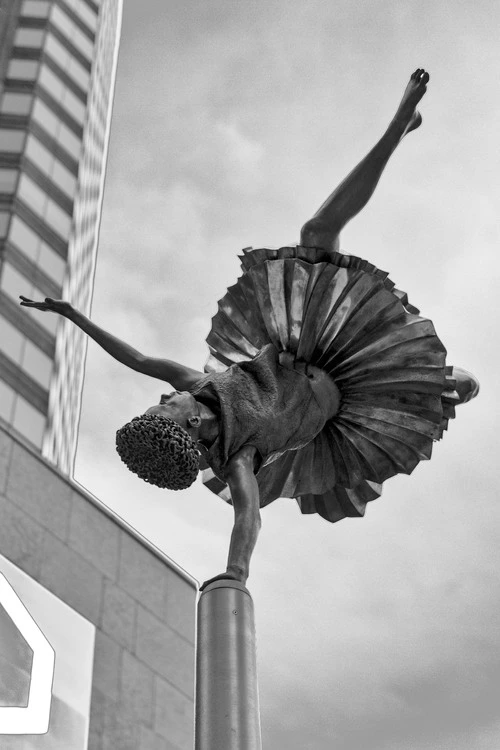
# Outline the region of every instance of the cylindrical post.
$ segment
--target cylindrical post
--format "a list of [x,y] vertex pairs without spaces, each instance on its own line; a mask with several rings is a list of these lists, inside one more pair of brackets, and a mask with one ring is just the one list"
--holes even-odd
[[201,594],[198,605],[196,657],[195,750],[262,750],[256,660],[256,643],[253,601],[249,592],[243,584],[228,579],[216,581],[208,586]]

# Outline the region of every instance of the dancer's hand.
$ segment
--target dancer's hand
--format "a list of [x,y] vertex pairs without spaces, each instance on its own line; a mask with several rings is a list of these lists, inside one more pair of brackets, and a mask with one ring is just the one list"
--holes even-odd
[[216,581],[229,579],[232,580],[237,580],[244,584],[245,584],[246,580],[247,579],[243,580],[242,576],[237,573],[233,573],[232,571],[227,570],[227,571],[212,578],[204,582],[199,589],[201,593],[209,584],[210,584]]
[[70,303],[63,300],[56,300],[46,297],[44,302],[37,302],[20,295],[21,303],[20,301],[21,306],[31,307],[43,311],[47,311],[54,312],[69,318],[74,311],[74,309]]

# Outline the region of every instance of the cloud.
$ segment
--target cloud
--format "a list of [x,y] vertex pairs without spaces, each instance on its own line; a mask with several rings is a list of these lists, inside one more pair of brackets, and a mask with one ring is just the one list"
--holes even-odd
[[[264,746],[304,750],[449,750],[498,750],[500,728],[494,717],[494,696],[498,694],[499,587],[496,392],[498,307],[497,148],[498,103],[490,95],[497,78],[497,38],[491,33],[499,8],[491,2],[480,14],[462,4],[451,13],[447,3],[337,2],[174,3],[165,14],[163,1],[126,5],[93,312],[97,322],[147,352],[201,367],[207,354],[203,340],[218,300],[239,273],[238,248],[298,241],[299,228],[381,135],[398,102],[407,75],[418,65],[429,65],[432,83],[422,105],[424,125],[398,148],[366,210],[345,229],[343,247],[382,266],[433,322],[449,351],[449,359],[477,373],[482,383],[480,398],[461,408],[430,462],[422,463],[411,476],[391,479],[364,519],[331,524],[318,517],[302,517],[294,500],[279,500],[263,511],[263,525],[249,581],[256,608]],[[233,510],[198,484],[184,493],[165,493],[131,478],[114,451],[114,430],[155,398],[163,384],[124,369],[92,344],[89,348],[76,477],[202,581],[225,566]]]
[[265,153],[263,145],[246,137],[236,125],[220,122],[216,126],[216,130],[222,137],[227,149],[228,156],[244,169],[248,170],[251,173],[255,173],[256,168],[261,164]]

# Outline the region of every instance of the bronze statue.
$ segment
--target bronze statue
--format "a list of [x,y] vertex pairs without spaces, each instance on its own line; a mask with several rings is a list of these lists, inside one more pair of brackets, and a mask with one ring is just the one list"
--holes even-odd
[[172,361],[147,357],[107,333],[66,302],[47,299],[42,303],[22,298],[22,305],[59,313],[76,324],[121,363],[137,371],[171,384],[176,389],[116,432],[117,450],[129,469],[146,481],[163,488],[182,489],[191,485],[202,467],[206,485],[234,506],[235,519],[226,571],[202,585],[224,577],[246,582],[251,557],[261,525],[260,509],[279,497],[295,497],[302,513],[318,513],[332,523],[347,516],[363,516],[366,503],[381,495],[383,481],[398,473],[410,473],[422,459],[430,459],[433,442],[441,437],[455,406],[476,396],[480,385],[471,373],[445,365],[446,351],[432,326],[382,272],[364,259],[339,253],[339,231],[367,204],[393,151],[405,135],[420,126],[422,120],[416,106],[425,93],[429,74],[420,68],[411,77],[395,115],[382,138],[301,229],[300,246],[243,251],[243,274],[220,302],[207,341],[211,354],[203,373]]

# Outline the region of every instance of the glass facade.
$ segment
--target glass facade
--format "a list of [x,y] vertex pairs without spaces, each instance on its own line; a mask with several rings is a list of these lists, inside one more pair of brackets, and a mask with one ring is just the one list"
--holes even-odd
[[85,335],[56,315],[19,307],[19,294],[33,299],[64,298],[87,315],[90,309],[121,22],[122,0],[4,0],[5,13],[0,14],[0,46],[5,52],[0,58],[0,417],[40,449],[43,455],[69,475],[73,472],[86,346]]

